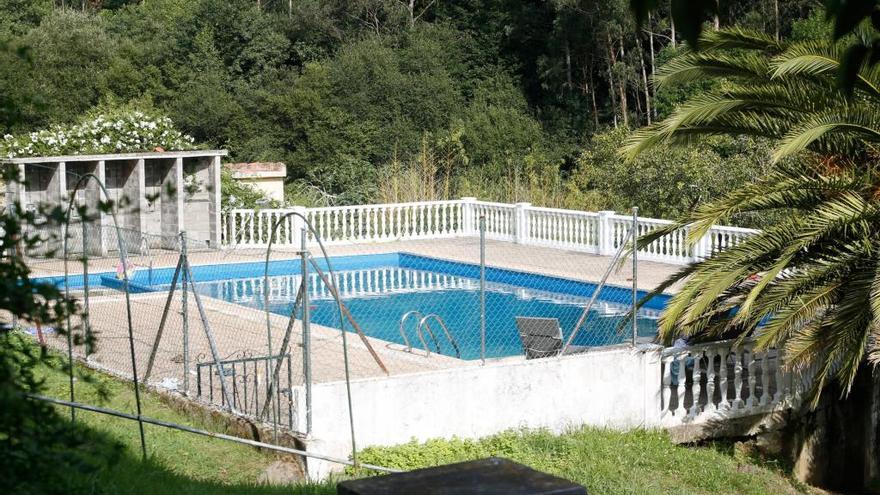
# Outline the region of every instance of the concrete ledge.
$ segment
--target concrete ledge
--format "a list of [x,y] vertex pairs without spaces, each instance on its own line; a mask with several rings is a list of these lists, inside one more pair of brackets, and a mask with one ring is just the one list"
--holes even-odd
[[769,432],[783,429],[788,423],[791,417],[791,411],[787,409],[765,413],[730,417],[719,415],[715,418],[696,423],[684,424],[667,428],[671,440],[676,443],[693,443],[711,439],[755,436]]
[[25,157],[0,160],[4,163],[22,164],[37,163],[74,162],[79,161],[109,161],[124,160],[147,159],[158,159],[203,157],[228,156],[228,150],[187,150],[182,151],[145,152],[110,154],[79,155],[43,156]]

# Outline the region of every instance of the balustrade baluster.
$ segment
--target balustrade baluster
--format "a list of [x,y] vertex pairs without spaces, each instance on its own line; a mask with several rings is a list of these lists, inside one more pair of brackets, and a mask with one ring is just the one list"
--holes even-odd
[[715,369],[715,359],[716,355],[720,355],[721,353],[713,349],[706,349],[707,366],[707,370],[706,374],[707,378],[707,383],[706,387],[707,395],[707,400],[703,410],[707,412],[712,412],[717,409],[714,401],[715,385],[716,374]]
[[687,412],[685,407],[686,383],[686,366],[688,354],[687,353],[683,353],[674,358],[678,361],[677,392],[677,405],[675,415],[681,417],[683,417]]
[[540,214],[532,217],[532,227],[534,231],[533,239],[539,242],[546,242],[547,240],[545,231],[546,227],[547,220],[545,214]]
[[327,242],[332,242],[336,239],[335,222],[335,218],[338,210],[334,209],[329,209],[324,211],[323,215],[325,219],[323,233],[322,231],[323,239]]
[[756,362],[755,355],[753,348],[749,346],[748,351],[747,371],[748,381],[748,390],[749,396],[746,401],[746,409],[752,409],[755,405],[755,384],[756,380],[755,373]]
[[770,392],[769,379],[770,375],[769,368],[769,352],[765,351],[762,355],[761,362],[761,390],[760,405],[763,406],[767,405],[770,401]]
[[662,392],[661,417],[665,417],[670,413],[671,405],[670,403],[672,394],[671,383],[672,385],[672,362],[676,359],[673,357],[666,356],[662,358],[663,369],[662,384]]
[[693,366],[691,390],[692,400],[692,406],[689,412],[690,417],[696,417],[701,412],[700,401],[701,390],[700,390],[702,374],[701,373],[701,362],[702,358],[701,354],[693,355]]
[[572,216],[568,215],[564,215],[565,225],[565,238],[564,242],[569,245],[574,244],[574,232],[576,221]]
[[782,350],[777,348],[775,359],[775,376],[776,392],[773,399],[774,403],[781,403],[787,394],[785,388],[785,382],[782,363]]
[[720,361],[719,368],[719,390],[720,388],[718,409],[726,409],[730,407],[730,398],[728,378],[728,361],[730,357],[730,349],[725,347],[719,350]]
[[740,409],[743,405],[742,394],[743,376],[742,378],[744,353],[741,346],[736,352],[736,360],[734,366],[734,399],[732,409]]

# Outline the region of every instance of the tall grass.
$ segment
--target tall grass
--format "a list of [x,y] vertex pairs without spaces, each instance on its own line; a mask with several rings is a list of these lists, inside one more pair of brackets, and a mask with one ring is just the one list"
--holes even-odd
[[472,196],[484,200],[510,203],[529,202],[538,206],[561,207],[576,207],[577,200],[567,192],[559,165],[529,155],[522,161],[514,161],[477,168],[468,167],[468,160],[456,147],[433,143],[424,137],[419,152],[409,160],[394,159],[379,170],[377,187],[374,201],[378,203],[393,203],[455,199],[465,196]]

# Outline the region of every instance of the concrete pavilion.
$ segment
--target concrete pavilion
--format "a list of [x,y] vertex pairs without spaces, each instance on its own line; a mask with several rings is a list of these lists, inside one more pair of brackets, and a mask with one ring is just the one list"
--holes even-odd
[[[116,203],[116,215],[129,252],[139,252],[153,248],[176,248],[176,234],[184,230],[191,241],[210,246],[219,246],[221,222],[220,177],[221,157],[228,155],[226,150],[183,151],[27,157],[7,159],[5,163],[18,167],[25,184],[7,184],[7,202],[18,201],[26,208],[35,210],[38,204],[66,204],[81,178],[86,174],[93,174],[104,182],[109,198]],[[117,247],[111,214],[95,211],[98,220],[81,229],[77,227],[80,223],[74,212],[70,228],[72,253],[82,251],[82,235],[87,235],[86,249],[90,254],[103,255]],[[94,208],[103,195],[95,180],[87,180],[77,193],[77,203]]]

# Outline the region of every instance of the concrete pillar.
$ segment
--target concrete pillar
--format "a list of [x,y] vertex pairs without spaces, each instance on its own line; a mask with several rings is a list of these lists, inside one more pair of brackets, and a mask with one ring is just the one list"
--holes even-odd
[[523,202],[515,203],[515,211],[514,228],[515,242],[518,244],[523,244],[527,243],[530,236],[530,221],[528,208],[531,206],[531,203]]
[[[66,162],[58,162],[54,164],[47,164],[47,166],[53,169],[46,188],[46,195],[47,207],[51,208],[58,206],[66,210],[68,196],[67,198]],[[46,240],[46,248],[50,253],[54,253],[59,256],[63,254],[63,247],[64,237],[66,230],[63,225],[48,225],[45,230]]]
[[[307,228],[305,221],[300,216],[294,216],[290,223],[292,231],[290,238],[292,240],[292,244],[296,249],[300,248],[302,242],[301,237],[303,228]],[[293,210],[304,216],[306,216],[307,209],[302,206],[294,206]],[[308,243],[308,238],[309,232],[306,232]]]
[[221,156],[212,157],[208,172],[208,181],[207,186],[209,197],[209,229],[208,238],[211,246],[215,248],[220,248],[221,232],[221,217],[222,213],[220,180],[221,176]]
[[693,251],[692,261],[699,261],[712,255],[712,234],[710,230],[692,247]]
[[25,208],[25,198],[26,188],[24,184],[25,176],[25,164],[13,164],[8,166],[18,169],[18,182],[12,182],[6,185],[7,205],[10,205],[15,202],[18,202],[21,208]]
[[142,253],[142,234],[145,230],[144,219],[142,213],[146,207],[145,192],[144,160],[140,159],[132,161],[119,163],[119,165],[126,168],[121,172],[124,179],[122,188],[124,205],[119,205],[117,212],[117,219],[125,230],[121,232],[127,253]]
[[[26,188],[23,182],[25,179],[25,164],[12,164],[8,167],[14,167],[17,172],[18,180],[6,184],[6,203],[5,208],[11,208],[15,202],[19,208],[23,209],[26,207],[25,198]],[[23,251],[24,247],[23,244],[19,244],[19,249]]]
[[176,249],[178,242],[178,233],[185,230],[184,201],[185,194],[183,180],[183,159],[178,157],[174,161],[171,167],[167,170],[162,182],[161,201],[161,225],[162,247],[168,249]]
[[662,402],[662,356],[663,346],[652,344],[641,344],[633,351],[642,353],[642,360],[644,405],[643,422],[641,426],[645,428],[649,428],[659,426],[661,422]]
[[461,197],[462,204],[462,216],[460,228],[461,229],[460,234],[467,236],[473,235],[478,232],[479,227],[477,218],[475,220],[475,211],[474,204],[476,201],[476,197]]
[[598,211],[597,248],[598,254],[608,256],[612,256],[615,251],[613,240],[613,227],[611,221],[611,216],[615,214],[615,211]]
[[[90,255],[103,256],[107,255],[104,238],[105,224],[111,219],[106,219],[107,215],[98,206],[101,201],[107,201],[98,182],[103,184],[104,172],[104,165],[103,161],[86,162],[78,168],[80,175],[68,177],[68,188],[71,194],[83,176],[90,174],[95,176],[85,180],[80,186],[80,199],[76,202],[86,205],[87,222],[83,225],[71,226],[71,229],[79,227],[79,232],[71,234],[78,239],[77,242],[84,243],[81,237],[85,232],[85,252]],[[82,244],[78,247],[82,249]]]
[[[183,197],[187,228],[187,235],[196,245],[201,246],[215,245],[215,241],[219,241],[219,225],[217,231],[212,231],[212,225],[215,223],[219,224],[219,198],[215,195],[219,192],[212,184],[212,178],[215,162],[213,157],[196,157],[184,161],[184,186],[180,192]],[[191,189],[187,191],[187,181]],[[216,174],[219,181],[219,169]],[[212,235],[218,236],[213,240]]]
[[[107,256],[108,252],[107,231],[113,227],[112,218],[107,212],[100,210],[96,213],[97,218],[93,223],[93,230],[89,230],[90,240],[90,245],[94,250],[94,254],[101,256]],[[105,203],[109,201],[109,197],[104,192],[103,188],[98,185],[93,179],[89,184],[87,191],[87,202],[90,204]],[[96,162],[92,173],[96,176],[101,185],[106,186],[106,167],[104,159]]]

